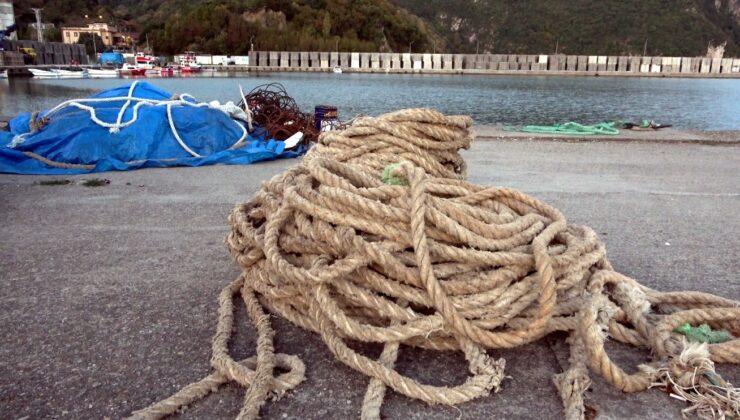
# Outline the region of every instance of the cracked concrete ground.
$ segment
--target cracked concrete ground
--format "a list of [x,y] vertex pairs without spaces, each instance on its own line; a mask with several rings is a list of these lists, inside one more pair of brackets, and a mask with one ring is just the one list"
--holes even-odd
[[[0,212],[3,218],[0,242],[0,418],[119,418],[166,396],[209,373],[210,341],[214,330],[218,291],[238,274],[222,243],[228,229],[225,219],[234,205],[252,195],[263,181],[297,162],[280,161],[247,166],[159,169],[69,177],[75,181],[100,176],[111,180],[110,185],[96,188],[73,185],[45,186],[37,183],[50,177],[0,175]],[[740,300],[739,262],[740,250],[740,146],[642,143],[570,143],[524,140],[478,141],[466,154],[472,182],[518,188],[561,209],[570,222],[591,225],[606,243],[614,268],[660,290],[701,290]],[[519,349],[489,352],[505,359],[508,377],[499,393],[458,407],[430,406],[389,392],[382,410],[384,418],[559,418],[562,406],[550,379],[568,360],[563,337],[553,336]],[[367,378],[336,361],[319,337],[274,317],[277,350],[300,356],[307,366],[307,380],[278,402],[268,402],[261,412],[265,418],[358,418]],[[598,377],[585,399],[604,418],[677,418],[684,405],[659,390],[630,395],[619,393]],[[399,369],[424,382],[439,385],[459,383],[466,377],[466,365],[461,355],[402,348]],[[230,384],[178,416],[182,418],[232,418],[238,413],[244,391]],[[237,359],[254,354],[255,336],[241,307],[232,348]],[[607,349],[628,371],[649,358],[647,352],[612,343]],[[740,381],[739,367],[721,365],[718,370],[731,381]],[[365,353],[377,356],[379,346],[360,346]]]

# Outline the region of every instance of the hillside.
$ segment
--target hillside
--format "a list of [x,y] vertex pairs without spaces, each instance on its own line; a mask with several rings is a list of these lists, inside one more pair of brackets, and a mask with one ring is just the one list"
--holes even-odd
[[417,49],[431,48],[434,36],[422,20],[385,0],[96,0],[28,0],[16,7],[23,23],[34,19],[29,7],[44,7],[44,20],[67,25],[84,23],[84,14],[95,17],[102,15],[105,20],[139,32],[141,44],[147,36],[156,53],[173,54],[187,49],[216,54],[244,54],[250,49],[250,39],[254,44],[255,49],[270,50],[315,50],[398,51],[407,49],[410,42]]
[[446,40],[446,50],[458,52],[476,52],[517,53],[552,53],[558,47],[559,52],[571,54],[642,54],[647,38],[647,54],[652,55],[679,56],[705,55],[709,41],[717,44],[727,41],[727,54],[737,56],[740,52],[740,0],[533,0],[519,1],[497,0],[393,0],[396,4],[427,20],[432,28]]
[[647,55],[692,56],[704,55],[710,42],[716,45],[727,41],[726,55],[740,56],[740,0],[367,0],[22,0],[15,2],[21,25],[33,21],[32,7],[44,7],[44,20],[59,24],[85,24],[85,14],[91,19],[112,22],[126,30],[139,32],[142,45],[147,36],[156,53],[173,54],[189,49],[213,54],[246,54],[252,40],[256,50],[281,50],[408,51],[410,45],[414,52],[422,51],[520,53],[551,53],[555,51],[571,54],[642,54],[647,39]]

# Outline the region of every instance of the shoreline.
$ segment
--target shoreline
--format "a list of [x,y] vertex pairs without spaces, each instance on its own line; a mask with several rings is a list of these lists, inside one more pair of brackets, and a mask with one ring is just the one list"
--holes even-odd
[[585,142],[597,142],[669,144],[688,144],[726,146],[740,145],[740,130],[703,130],[668,128],[657,130],[632,130],[620,129],[619,135],[555,135],[547,133],[530,133],[504,130],[503,125],[474,124],[475,141],[487,141],[506,140],[544,142],[548,141],[574,143]]
[[[691,144],[725,146],[740,145],[740,129],[716,130],[683,129],[671,127],[657,130],[634,130],[620,129],[620,133],[616,135],[555,135],[547,133],[533,133],[504,130],[505,125],[479,124],[474,123],[473,128],[476,141],[491,141],[504,140],[546,142],[565,142],[569,143],[590,142],[644,143],[665,144]],[[0,115],[0,130],[7,130],[8,124],[13,117]]]
[[[659,72],[595,71],[545,70],[502,70],[480,69],[411,69],[399,68],[395,69],[363,68],[342,68],[342,73],[336,75],[340,78],[342,74],[378,74],[401,75],[443,75],[476,76],[560,77],[608,77],[631,78],[698,79],[726,79],[735,80],[740,79],[740,73],[687,73],[671,72],[667,73]],[[258,75],[266,73],[321,73],[334,74],[331,68],[289,67],[255,66],[225,66],[207,65],[202,67],[201,73],[242,74],[251,74]],[[0,66],[0,71],[7,70],[10,77],[31,77],[30,68],[47,69],[75,69],[100,67],[95,65],[61,65],[54,65]]]

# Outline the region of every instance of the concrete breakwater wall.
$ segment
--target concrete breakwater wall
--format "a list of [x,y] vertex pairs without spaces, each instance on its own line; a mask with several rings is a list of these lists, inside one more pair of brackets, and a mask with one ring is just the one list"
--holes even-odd
[[52,42],[41,42],[26,40],[5,40],[3,46],[5,51],[2,55],[7,58],[0,62],[0,66],[10,66],[23,65],[23,54],[18,52],[22,48],[32,48],[36,55],[34,64],[39,65],[68,65],[73,63],[78,64],[88,64],[88,59],[84,45],[78,44],[71,44]]
[[542,73],[600,73],[658,75],[696,75],[740,77],[740,58],[672,57],[610,56],[584,55],[532,55],[510,54],[443,54],[316,52],[252,51],[249,55],[249,68],[253,70],[280,71],[318,71],[341,67],[343,71],[371,72],[468,73],[506,73],[519,72]]

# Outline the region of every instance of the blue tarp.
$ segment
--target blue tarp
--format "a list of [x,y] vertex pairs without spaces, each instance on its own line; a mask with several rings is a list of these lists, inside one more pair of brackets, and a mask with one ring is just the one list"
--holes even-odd
[[99,61],[100,65],[115,65],[119,66],[119,67],[123,65],[125,61],[123,55],[119,52],[102,52]]
[[[51,113],[44,111],[37,116],[37,120],[43,116],[50,120],[38,131],[30,132],[29,125],[31,113],[23,113],[9,122],[10,132],[0,131],[0,172],[22,174],[77,174],[118,170],[128,170],[148,167],[199,166],[215,164],[250,164],[258,161],[296,157],[306,153],[307,147],[303,145],[286,152],[283,142],[248,135],[245,146],[229,149],[243,134],[243,123],[214,108],[177,105],[171,107],[172,121],[183,143],[201,157],[194,157],[178,143],[170,127],[166,107],[162,105],[141,105],[136,112],[133,100],[126,108],[121,122],[136,120],[130,125],[115,131],[93,122],[90,111],[68,106]],[[87,106],[92,107],[98,119],[105,123],[115,123],[126,99],[103,102],[81,102]],[[130,96],[155,100],[170,100],[171,94],[145,82],[137,82]],[[50,166],[24,153],[30,152],[55,162],[95,165],[93,169],[69,169]],[[89,98],[112,98],[125,97],[129,94],[132,84],[96,93]]]

